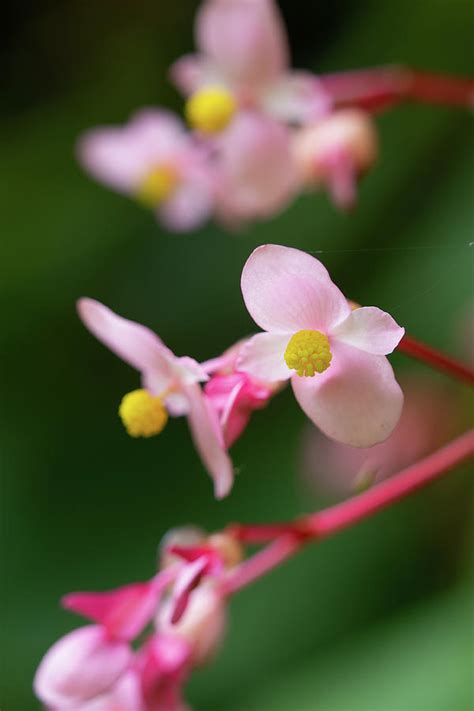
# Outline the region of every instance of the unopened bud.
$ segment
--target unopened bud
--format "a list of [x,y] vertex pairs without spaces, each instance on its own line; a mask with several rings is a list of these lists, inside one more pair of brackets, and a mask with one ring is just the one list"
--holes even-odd
[[294,141],[294,153],[300,176],[303,182],[310,185],[324,183],[328,177],[334,155],[346,155],[357,173],[363,172],[372,166],[378,155],[378,143],[377,134],[373,122],[368,114],[358,109],[345,109],[336,112],[311,126],[301,129],[296,135]]
[[173,624],[171,620],[169,604],[163,606],[156,621],[158,632],[165,634],[175,634],[187,641],[191,649],[191,662],[193,666],[201,666],[209,662],[217,652],[225,634],[227,623],[227,614],[225,600],[214,586],[202,584],[191,593],[187,607],[183,615],[177,623]]

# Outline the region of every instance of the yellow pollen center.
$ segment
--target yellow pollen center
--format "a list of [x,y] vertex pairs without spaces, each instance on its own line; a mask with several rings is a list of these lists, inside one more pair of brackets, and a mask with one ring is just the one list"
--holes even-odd
[[178,175],[176,171],[173,167],[164,165],[149,172],[140,184],[136,193],[137,199],[146,206],[152,208],[167,199],[177,186],[179,181]]
[[223,88],[216,86],[210,86],[194,93],[188,100],[185,107],[185,113],[189,124],[194,128],[204,133],[211,134],[220,132],[229,124],[233,117],[237,108],[236,101],[230,92]]
[[295,370],[299,376],[313,377],[317,373],[323,373],[330,365],[332,358],[329,341],[326,335],[316,330],[301,330],[293,335],[288,343],[284,356],[285,361],[288,367]]
[[149,437],[159,434],[164,428],[168,419],[168,414],[161,398],[156,396],[152,396],[146,389],[138,389],[129,393],[124,396],[119,407],[119,415],[129,435],[133,437]]

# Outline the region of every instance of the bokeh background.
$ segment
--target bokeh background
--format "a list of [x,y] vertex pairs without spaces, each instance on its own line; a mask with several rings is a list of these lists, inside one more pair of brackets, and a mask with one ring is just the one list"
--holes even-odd
[[[50,644],[80,621],[58,607],[58,598],[69,590],[109,588],[153,573],[158,542],[170,527],[191,521],[213,530],[231,521],[261,521],[291,517],[325,503],[302,479],[300,448],[305,420],[290,392],[282,393],[254,422],[232,452],[239,474],[232,497],[217,504],[182,421],[172,421],[159,439],[138,442],[127,437],[115,413],[121,395],[137,386],[137,375],[93,339],[76,318],[74,302],[81,294],[98,298],[120,313],[155,328],[174,351],[207,359],[253,329],[239,292],[239,276],[246,257],[256,245],[270,241],[317,251],[343,290],[359,302],[384,307],[414,335],[461,357],[468,355],[468,317],[472,310],[473,147],[471,118],[467,112],[407,105],[379,118],[382,154],[378,167],[363,181],[357,212],[349,217],[336,212],[324,195],[303,198],[279,218],[231,236],[214,225],[188,236],[167,235],[145,210],[89,181],[74,161],[74,142],[80,131],[96,124],[123,121],[138,106],[164,103],[180,111],[182,102],[165,78],[169,63],[192,47],[193,0],[129,0],[11,2],[2,44],[1,195],[1,407],[0,458],[1,543],[0,704],[2,711],[32,711],[39,708],[30,691],[34,669]],[[213,666],[195,675],[187,694],[196,711],[469,711],[473,708],[472,669],[472,487],[467,466],[426,491],[318,547],[314,546],[232,601],[230,636]],[[468,74],[474,16],[471,0],[283,0],[281,6],[289,27],[295,62],[323,72],[399,61],[427,69]],[[465,419],[471,407],[463,386],[447,384]],[[426,370],[397,355],[392,360],[399,372],[417,377]]]

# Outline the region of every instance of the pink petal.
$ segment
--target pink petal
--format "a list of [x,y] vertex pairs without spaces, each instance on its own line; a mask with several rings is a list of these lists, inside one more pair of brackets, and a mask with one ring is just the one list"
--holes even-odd
[[293,390],[300,405],[308,417],[328,436],[340,442],[358,447],[369,447],[385,440],[391,433],[399,420],[403,403],[403,393],[395,379],[392,367],[384,356],[373,355],[339,342],[331,342],[333,359],[328,369],[323,373],[312,378],[295,376],[292,379]]
[[376,307],[362,307],[356,309],[343,321],[333,329],[332,334],[339,341],[373,354],[384,355],[391,353],[396,347],[402,338],[405,332],[404,328],[400,327],[390,315]]
[[203,174],[197,174],[179,185],[171,195],[158,209],[158,214],[168,229],[177,232],[185,232],[196,229],[202,225],[211,216],[214,206],[213,190],[209,182],[205,178]]
[[73,593],[65,596],[62,601],[63,607],[86,617],[100,624],[107,629],[110,636],[124,640],[132,640],[142,632],[144,628],[151,620],[156,610],[161,592],[170,583],[170,573],[166,571],[149,582],[132,584],[110,591],[94,593],[87,592],[81,593]]
[[130,193],[135,191],[143,177],[160,162],[170,161],[182,145],[185,136],[183,124],[168,111],[144,109],[134,115],[128,124],[123,126],[96,128],[85,133],[80,139],[78,145],[78,158],[82,165],[98,180],[122,192]]
[[289,369],[284,359],[284,353],[292,334],[290,333],[260,333],[249,339],[242,348],[237,363],[237,367],[242,371],[249,374],[254,377],[269,382],[274,382],[288,379],[293,375],[293,371]]
[[170,73],[170,78],[172,82],[181,93],[185,96],[189,96],[204,85],[217,83],[222,84],[222,79],[218,76],[210,62],[200,55],[186,55],[179,59],[171,66]]
[[171,615],[170,620],[172,624],[176,624],[180,620],[186,609],[191,591],[196,587],[208,567],[209,562],[207,555],[204,555],[187,564],[182,568],[177,577],[174,585],[170,611]]
[[250,314],[256,323],[265,330],[276,332],[293,333],[303,329],[313,329],[328,332],[332,326],[348,316],[351,311],[343,294],[331,281],[327,271],[320,261],[301,251],[287,247],[275,245],[265,245],[255,249],[247,261],[242,272],[241,287],[245,303]]
[[236,222],[254,219],[265,219],[281,211],[294,196],[297,186],[297,177],[291,149],[290,131],[280,123],[270,118],[252,111],[242,111],[236,117],[230,126],[221,137],[219,144],[219,161],[220,181],[217,194],[218,200],[216,208],[223,221]]
[[225,601],[215,586],[202,584],[190,594],[189,603],[183,616],[177,624],[171,626],[168,610],[162,609],[157,621],[158,630],[162,634],[177,635],[189,644],[191,652],[191,664],[198,666],[205,664],[211,660],[222,643],[227,627],[227,609]]
[[103,628],[98,626],[88,626],[76,630],[65,636],[53,645],[43,659],[35,675],[34,686],[35,693],[44,704],[53,708],[72,709],[84,702],[107,692],[127,669],[132,660],[132,653],[126,643],[108,638]]
[[110,692],[92,701],[82,704],[78,707],[74,707],[74,711],[145,711],[142,701],[142,696],[138,674],[134,671],[128,671],[120,679]]
[[331,99],[316,76],[308,72],[294,71],[283,75],[273,84],[266,89],[260,99],[262,107],[278,120],[293,124],[304,124],[315,121],[328,114],[331,109]]
[[248,424],[251,416],[252,410],[248,408],[241,407],[239,402],[245,387],[245,383],[241,382],[234,387],[230,394],[225,408],[221,417],[221,424],[224,436],[224,440],[226,447],[230,448],[241,435]]
[[286,32],[280,14],[273,0],[208,0],[202,6],[196,21],[196,42],[201,51],[214,62],[229,79],[242,86],[251,87],[261,86],[273,80],[284,70],[288,63],[288,50]]
[[214,482],[215,497],[219,499],[224,497],[229,493],[233,483],[233,467],[224,445],[223,438],[216,414],[198,385],[189,385],[185,390],[189,400],[190,410],[188,416],[189,425],[194,442],[204,464]]
[[141,656],[140,665],[140,671],[141,685],[146,709],[150,711],[187,711],[182,701],[181,688],[189,672],[189,663],[190,649],[188,643],[183,639],[177,636],[154,635],[146,646]]
[[172,353],[151,330],[135,322],[120,317],[107,307],[99,302],[88,298],[81,298],[77,305],[79,315],[85,325],[93,335],[117,355],[137,370],[152,373],[154,388],[158,394],[165,389],[174,376],[173,365],[175,357]]

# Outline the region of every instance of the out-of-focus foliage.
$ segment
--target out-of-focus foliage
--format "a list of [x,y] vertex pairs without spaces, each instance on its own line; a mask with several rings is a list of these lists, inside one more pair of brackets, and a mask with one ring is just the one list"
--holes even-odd
[[[120,122],[138,105],[166,103],[180,109],[181,102],[166,81],[167,64],[191,47],[191,25],[196,3],[107,0],[92,3],[53,1],[12,6],[13,21],[2,50],[5,112],[1,126],[2,216],[0,300],[2,369],[0,454],[1,538],[1,645],[0,704],[5,711],[37,710],[30,688],[34,669],[48,645],[78,622],[58,608],[57,599],[68,590],[103,588],[148,576],[159,539],[170,526],[191,521],[213,529],[233,520],[258,521],[290,517],[319,505],[300,484],[298,454],[303,417],[289,393],[279,396],[254,422],[232,453],[240,472],[232,497],[216,504],[182,421],[172,423],[158,440],[136,441],[126,438],[115,412],[122,394],[138,385],[136,375],[87,334],[75,315],[74,300],[81,295],[95,296],[124,315],[154,327],[176,352],[210,357],[253,328],[240,298],[239,275],[251,248],[268,240],[316,251],[341,286],[359,302],[384,307],[414,335],[462,356],[462,322],[472,302],[473,147],[470,115],[439,108],[407,106],[379,118],[383,154],[378,166],[363,182],[358,210],[350,217],[337,213],[324,196],[304,198],[278,219],[233,236],[212,227],[190,236],[167,236],[146,211],[90,182],[74,163],[73,146],[78,132],[97,123]],[[230,633],[222,655],[192,682],[188,695],[198,711],[350,711],[466,711],[472,704],[466,636],[471,613],[468,597],[472,556],[469,542],[470,484],[467,467],[424,493],[319,547],[313,547],[234,600]],[[473,9],[469,0],[300,2],[283,1],[297,64],[330,71],[398,61],[434,70],[468,73]],[[407,370],[406,360],[396,355],[394,365]],[[464,389],[453,386],[465,408]]]

